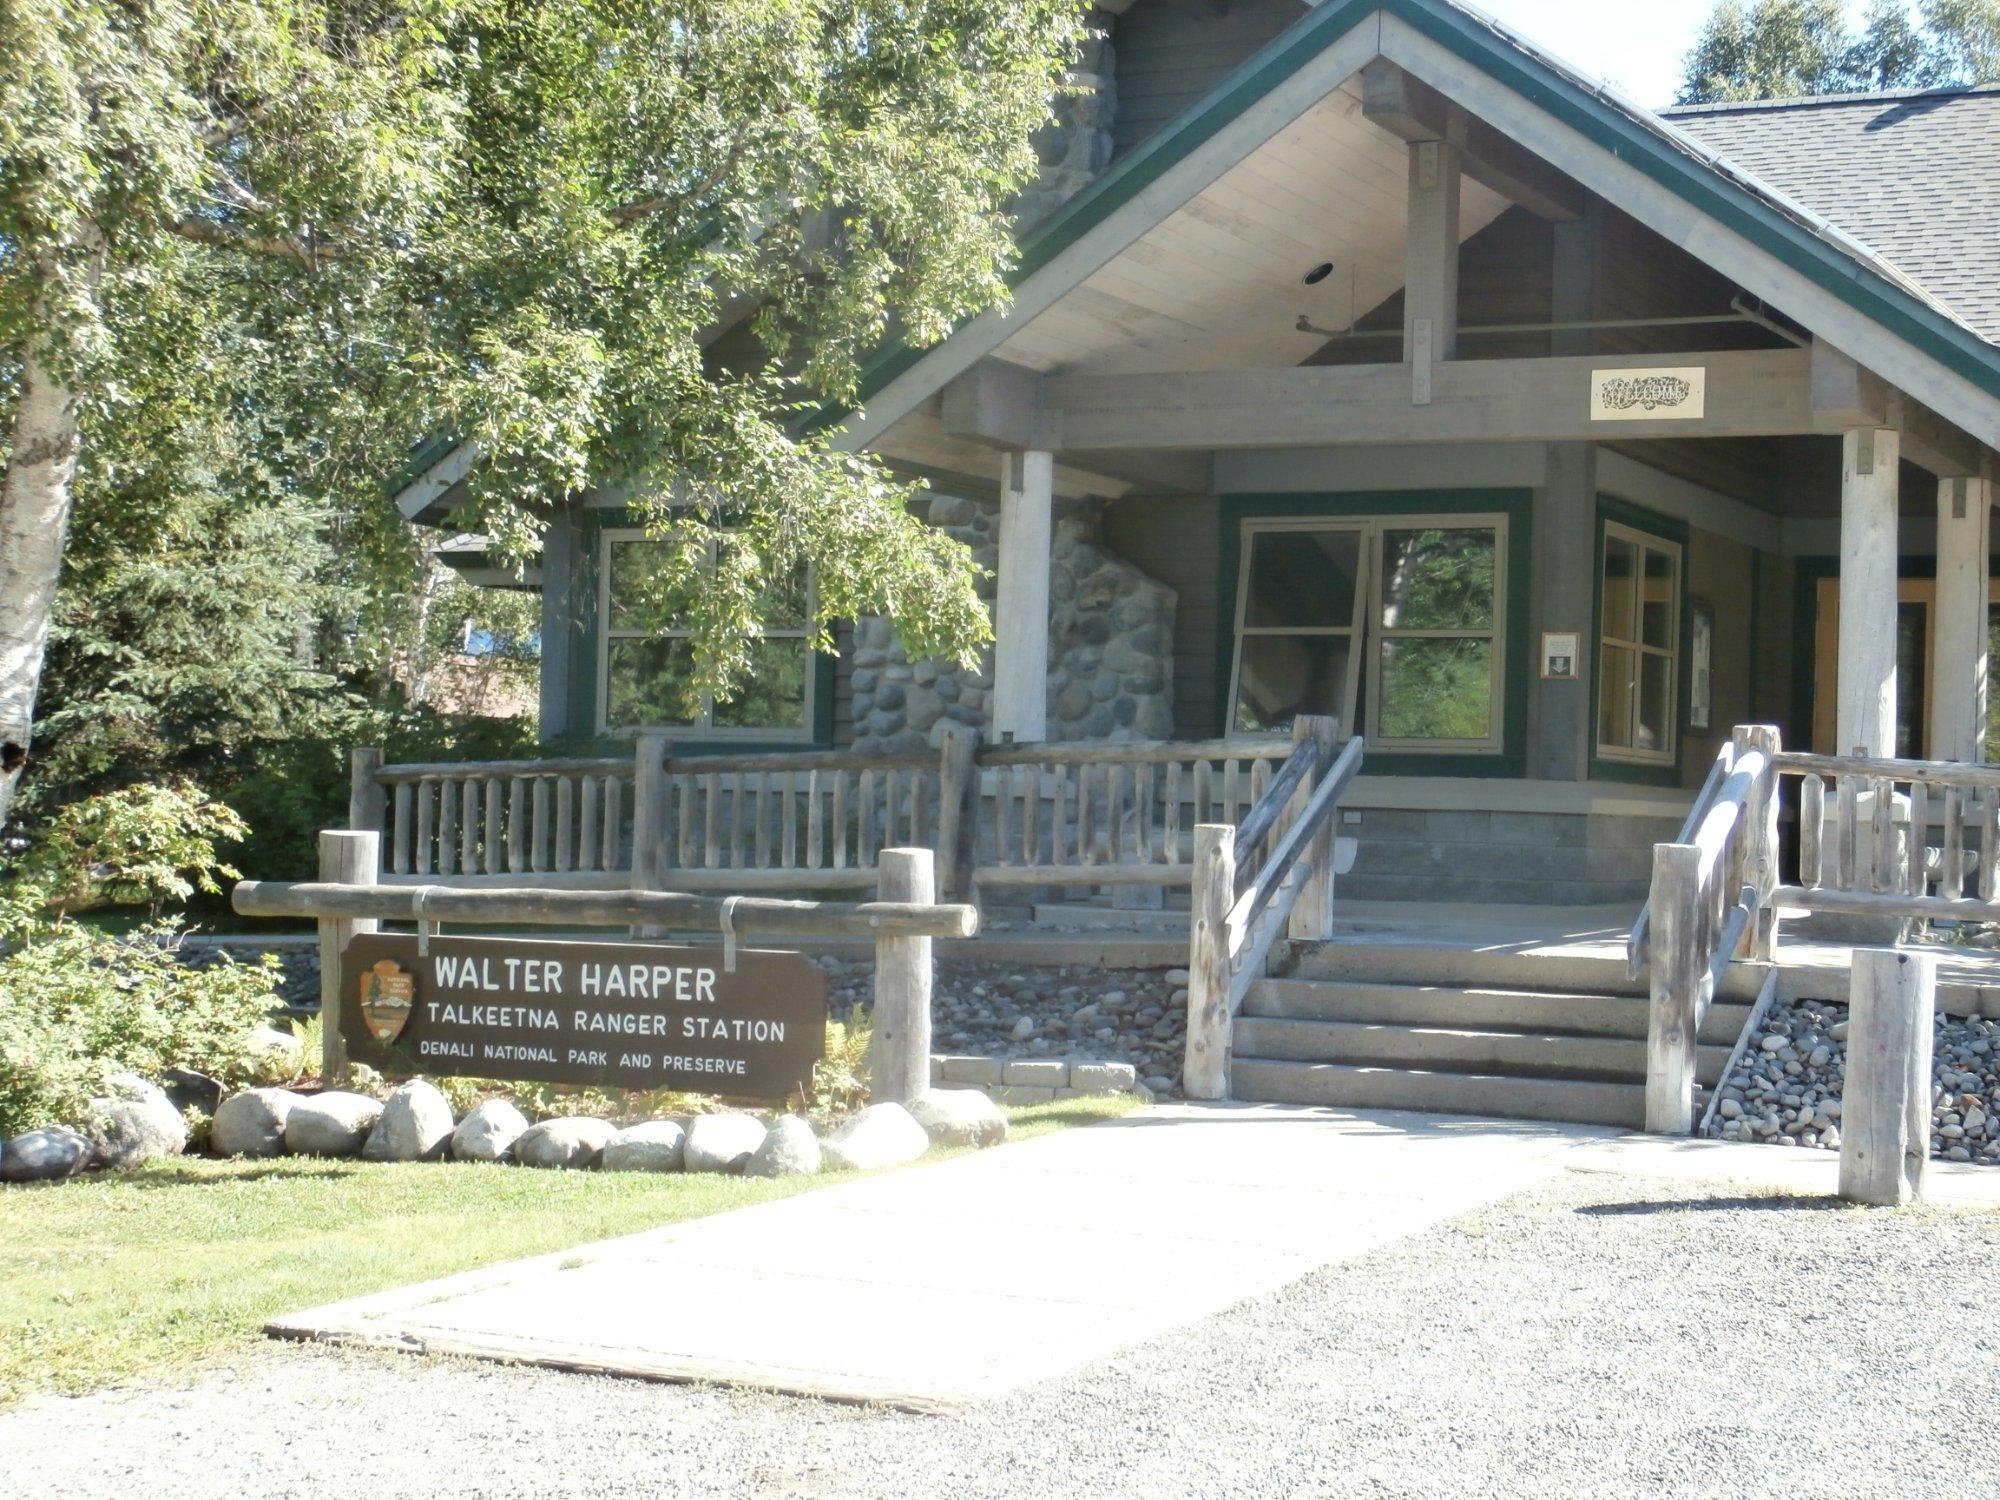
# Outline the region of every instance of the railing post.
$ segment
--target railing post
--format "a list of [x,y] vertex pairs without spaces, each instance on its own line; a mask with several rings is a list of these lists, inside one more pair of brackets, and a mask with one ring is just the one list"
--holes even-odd
[[[932,938],[878,935],[875,946],[875,997],[870,1048],[871,1099],[876,1102],[907,1103],[929,1087],[933,969]],[[878,891],[881,901],[935,904],[934,853],[928,849],[896,848],[879,851]]]
[[357,747],[350,751],[351,784],[348,820],[348,830],[383,832],[386,820],[386,794],[377,776],[385,762],[385,751],[379,747]]
[[1701,852],[1695,845],[1663,844],[1655,846],[1649,902],[1651,914],[1651,969],[1645,1119],[1648,1133],[1685,1136],[1692,1130],[1695,1038],[1709,980],[1709,963],[1702,950],[1699,875]]
[[1923,1200],[1932,1126],[1932,1071],[1936,965],[1933,956],[1900,950],[1856,948],[1852,953],[1850,1026],[1843,1105],[1839,1195],[1847,1201],[1893,1207]]
[[1774,900],[1778,882],[1780,792],[1781,782],[1775,761],[1782,745],[1779,728],[1769,725],[1736,726],[1732,736],[1739,765],[1745,752],[1754,749],[1763,755],[1764,763],[1743,809],[1747,842],[1748,868],[1757,896],[1758,908],[1745,934],[1745,956],[1755,961],[1770,962],[1776,960],[1777,916]]
[[[1287,937],[1297,941],[1327,941],[1333,937],[1335,890],[1335,854],[1337,846],[1337,813],[1329,813],[1303,854],[1311,867],[1311,875],[1302,887],[1289,919]],[[1314,788],[1332,772],[1340,750],[1340,721],[1334,717],[1301,715],[1293,723],[1294,742],[1314,741],[1319,749],[1318,774],[1303,784],[1293,802],[1292,817],[1296,818],[1311,799]]]
[[1188,1099],[1217,1100],[1228,1098],[1231,1018],[1228,1003],[1231,972],[1231,944],[1227,920],[1236,896],[1235,828],[1230,825],[1200,824],[1194,830],[1188,1005],[1183,1086]]
[[[346,1041],[341,1029],[341,954],[351,936],[378,930],[379,924],[374,918],[343,919],[323,916],[318,919],[320,978],[320,1011],[322,1031],[322,1082],[335,1088],[346,1080],[349,1065]],[[318,834],[319,882],[340,885],[374,885],[378,883],[380,835],[371,830],[323,830]]]
[[[635,742],[630,888],[639,891],[655,891],[665,888],[661,879],[664,845],[661,826],[667,798],[666,737],[656,732],[642,732]],[[652,939],[667,935],[655,926],[633,928],[634,939]]]
[[968,889],[974,860],[973,839],[975,830],[978,730],[970,726],[948,721],[941,732],[938,817],[936,827],[936,848],[939,884],[944,895],[962,900]]

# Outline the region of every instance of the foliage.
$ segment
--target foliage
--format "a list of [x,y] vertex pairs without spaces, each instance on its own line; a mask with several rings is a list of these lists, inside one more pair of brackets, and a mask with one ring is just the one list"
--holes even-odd
[[812,1083],[797,1103],[802,1112],[818,1121],[848,1114],[866,1103],[870,1092],[869,1054],[872,1041],[872,1015],[858,1005],[852,1007],[845,1021],[828,1018],[825,1057],[815,1065]]
[[0,897],[0,937],[29,935],[41,923],[60,925],[71,912],[105,904],[147,904],[156,921],[165,902],[182,903],[197,890],[218,891],[217,877],[234,878],[237,871],[218,857],[217,843],[242,839],[248,831],[240,818],[228,807],[183,784],[133,787],[68,804],[46,821],[7,875]]
[[1679,103],[1690,104],[1973,84],[2000,77],[2000,0],[1874,0],[1858,29],[1851,27],[1841,0],[1723,0],[1712,13],[1686,63]]
[[[124,695],[85,763],[115,763],[121,736],[170,745],[184,730],[220,751],[259,701],[273,714],[348,656],[365,656],[422,593],[422,551],[380,491],[386,457],[446,432],[479,448],[460,521],[518,561],[533,553],[551,501],[592,485],[624,488],[694,578],[694,529],[727,512],[747,541],[694,592],[695,690],[730,695],[746,675],[757,595],[810,557],[818,567],[814,628],[864,612],[891,616],[915,653],[971,657],[988,632],[967,552],[908,513],[913,487],[800,427],[805,413],[855,397],[863,358],[892,335],[923,343],[1001,300],[1012,241],[1004,206],[1036,167],[1030,144],[1082,34],[1079,0],[674,0],[641,6],[567,0],[162,0],[137,9],[109,0],[0,7],[0,431],[10,426],[31,360],[80,393],[79,508],[109,520],[118,546],[95,577],[133,627],[160,600],[179,683],[148,685],[147,646],[68,614],[73,734],[97,691]],[[242,688],[223,675],[230,656],[187,654],[207,622],[249,642]],[[188,589],[195,572],[218,567],[225,587]],[[224,594],[250,606],[240,621],[218,612]],[[286,659],[287,628],[314,648]]]
[[170,949],[171,931],[154,928],[127,938],[110,938],[78,923],[48,930],[0,959],[0,1120],[0,1137],[54,1123],[74,1123],[110,1075],[129,1072],[152,1078],[170,1066],[185,1066],[235,1082],[245,1078],[244,1036],[277,1005],[275,961],[252,966],[223,960],[199,970],[184,965]]

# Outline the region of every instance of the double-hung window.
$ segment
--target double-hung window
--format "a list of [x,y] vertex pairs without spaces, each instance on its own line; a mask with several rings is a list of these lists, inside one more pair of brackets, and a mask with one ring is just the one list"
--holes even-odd
[[[689,703],[686,690],[692,675],[692,647],[684,602],[666,582],[668,546],[634,529],[604,532],[599,572],[599,728],[606,733],[638,728],[667,728],[688,736],[779,741],[811,738],[816,674],[808,636],[812,579],[807,569],[767,590],[758,608],[759,634],[749,645],[750,667],[735,697],[725,703],[704,692]],[[719,528],[705,542],[708,569],[712,571],[720,551],[737,544],[731,531]]]
[[1371,742],[1385,747],[1454,753],[1498,751],[1502,745],[1503,721],[1507,519],[1503,514],[1248,521],[1244,529],[1231,692],[1232,727],[1241,731],[1275,730],[1301,714],[1330,715],[1349,725],[1363,724]]
[[1604,523],[1600,572],[1597,753],[1603,759],[1671,765],[1677,756],[1683,550],[1680,545],[1615,522]]

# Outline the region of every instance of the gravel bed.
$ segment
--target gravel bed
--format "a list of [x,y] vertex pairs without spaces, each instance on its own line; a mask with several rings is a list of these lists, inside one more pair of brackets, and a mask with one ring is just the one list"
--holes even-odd
[[760,1395],[397,1356],[268,1347],[185,1388],[127,1391],[0,1414],[0,1495],[101,1497],[159,1494],[422,1496],[997,1496],[1702,1495],[1730,1494],[1921,1496],[1992,1493],[2000,1409],[2000,1342],[1982,1269],[2000,1262],[2000,1212],[1875,1211],[1642,1179],[1564,1173],[1545,1186],[963,1417],[926,1418]]
[[[1719,1088],[1716,1116],[1707,1133],[1718,1138],[1839,1150],[1849,1007],[1830,1003],[1805,1001],[1773,1006],[1752,1046]],[[1940,1016],[1934,1032],[1933,1155],[1947,1160],[2000,1166],[2000,1021]]]
[[[939,959],[933,995],[933,1051],[993,1057],[1074,1057],[1131,1063],[1149,1090],[1162,1097],[1177,1090],[1185,1046],[1187,975],[1184,970],[1122,970],[1088,966],[1024,967],[974,961]],[[873,961],[820,959],[829,974],[829,1006],[836,1016],[872,1004]]]

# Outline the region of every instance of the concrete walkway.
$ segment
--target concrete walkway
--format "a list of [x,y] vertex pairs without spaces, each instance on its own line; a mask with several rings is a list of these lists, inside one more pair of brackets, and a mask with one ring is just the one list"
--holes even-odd
[[1207,1316],[1546,1179],[1577,1145],[1614,1139],[1614,1130],[1391,1113],[1358,1114],[1257,1105],[1178,1105],[927,1166],[872,1176],[757,1207],[295,1314],[270,1325],[280,1336],[348,1341],[666,1379],[710,1381],[934,1411],[956,1411]]

